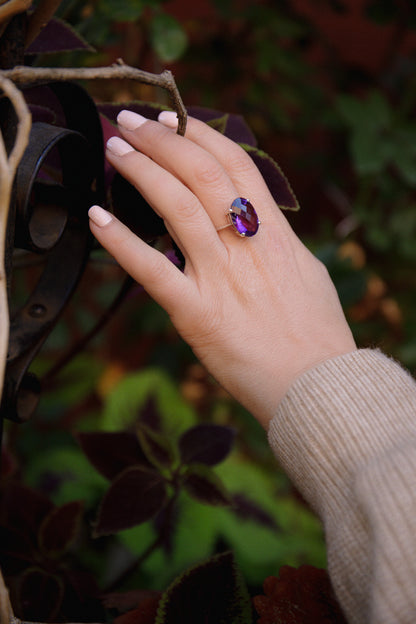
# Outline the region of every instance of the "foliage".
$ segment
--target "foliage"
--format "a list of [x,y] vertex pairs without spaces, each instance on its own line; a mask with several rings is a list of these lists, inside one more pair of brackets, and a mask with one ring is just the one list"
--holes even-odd
[[[129,287],[106,329],[62,370],[60,363],[116,297],[125,275],[96,247],[72,304],[48,340],[33,370],[43,379],[44,392],[38,412],[29,424],[6,426],[0,498],[1,559],[17,616],[37,621],[101,621],[114,617],[117,624],[146,624],[203,620],[209,605],[211,622],[274,622],[343,621],[324,573],[325,555],[321,527],[276,466],[261,430],[211,379],[172,330],[168,317],[146,298],[139,286]],[[410,367],[416,367],[415,248],[416,227],[414,197],[416,179],[415,124],[414,39],[415,9],[410,2],[333,2],[297,0],[234,3],[215,0],[195,5],[192,17],[180,4],[155,0],[63,0],[58,15],[31,46],[28,63],[64,65],[110,63],[121,57],[130,64],[152,71],[161,64],[171,64],[189,112],[243,145],[262,171],[278,204],[291,210],[287,218],[330,271],[359,345],[380,344]],[[176,264],[182,261],[162,225],[135,190],[105,166],[106,204],[146,240],[159,246]],[[105,137],[117,132],[114,122],[119,109],[128,107],[153,119],[167,104],[159,92],[147,86],[112,83],[89,86]],[[46,88],[26,91],[35,120],[66,126],[61,106]],[[24,298],[39,275],[33,268],[15,270],[14,295]],[[275,154],[288,176],[297,196],[274,158]],[[256,615],[250,607],[250,596],[255,596]],[[356,45],[350,45],[353,30]]]
[[274,624],[278,622],[285,622],[285,624],[311,624],[315,622],[334,624],[345,624],[346,621],[335,598],[327,572],[305,565],[296,570],[287,566],[280,568],[279,578],[273,577],[267,578],[264,583],[265,596],[256,596],[253,601],[260,616],[257,624]]

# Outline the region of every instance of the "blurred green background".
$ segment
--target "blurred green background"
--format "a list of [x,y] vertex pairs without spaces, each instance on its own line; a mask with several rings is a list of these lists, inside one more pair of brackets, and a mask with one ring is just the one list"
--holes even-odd
[[[325,262],[333,278],[359,346],[379,346],[414,372],[416,365],[416,126],[414,113],[416,97],[416,8],[411,2],[388,0],[291,0],[283,1],[181,0],[64,0],[58,11],[97,51],[54,55],[38,59],[38,65],[108,65],[120,57],[128,64],[156,73],[167,67],[173,71],[185,105],[198,105],[243,115],[257,138],[259,146],[281,164],[300,202],[301,210],[287,217],[304,242]],[[56,504],[82,498],[91,518],[105,487],[71,437],[75,430],[118,430],[131,423],[150,395],[155,398],[159,410],[177,435],[197,421],[231,425],[239,431],[235,451],[216,471],[232,491],[244,491],[271,513],[280,529],[274,531],[251,520],[238,521],[228,512],[183,499],[172,556],[156,552],[145,563],[132,584],[161,589],[180,571],[224,545],[233,548],[249,586],[257,589],[267,575],[277,574],[281,564],[325,566],[325,550],[320,526],[280,470],[267,445],[265,435],[249,415],[219,388],[176,334],[165,314],[138,287],[132,290],[101,333],[64,368],[55,374],[51,368],[67,348],[92,326],[118,290],[124,273],[99,249],[94,254],[74,299],[36,363],[36,370],[44,379],[44,393],[37,413],[28,425],[7,425],[7,443],[24,481],[50,495]],[[153,531],[151,522],[109,540],[89,542],[78,555],[103,585],[110,583],[124,564],[142,552]],[[163,91],[129,82],[99,82],[86,85],[98,102],[156,101],[167,104]],[[24,273],[17,278],[22,290],[32,279]]]

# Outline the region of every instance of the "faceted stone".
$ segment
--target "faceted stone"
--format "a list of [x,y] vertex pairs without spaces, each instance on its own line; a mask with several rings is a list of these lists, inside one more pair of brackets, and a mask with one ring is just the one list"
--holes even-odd
[[236,232],[238,234],[243,237],[251,237],[257,233],[260,223],[256,212],[253,206],[248,199],[239,197],[235,199],[231,206],[229,215],[232,225]]

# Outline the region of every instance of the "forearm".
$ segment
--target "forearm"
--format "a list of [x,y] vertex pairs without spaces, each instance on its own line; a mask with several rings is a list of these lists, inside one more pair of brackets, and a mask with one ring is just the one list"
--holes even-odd
[[416,528],[416,425],[415,420],[416,384],[404,370],[377,351],[362,350],[326,362],[308,371],[296,380],[280,405],[269,429],[269,440],[280,462],[292,480],[324,522],[328,551],[328,564],[335,590],[351,622],[413,622],[416,611],[416,596],[412,584],[416,576],[416,556],[412,534]]

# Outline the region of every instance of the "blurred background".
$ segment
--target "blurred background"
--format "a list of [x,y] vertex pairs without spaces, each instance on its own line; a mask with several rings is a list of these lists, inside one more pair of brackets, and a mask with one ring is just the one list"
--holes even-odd
[[[300,212],[286,214],[294,229],[330,270],[359,347],[378,346],[414,372],[416,367],[416,121],[416,6],[409,0],[193,0],[64,0],[57,11],[95,50],[38,57],[37,65],[103,66],[122,58],[127,64],[155,73],[167,68],[173,72],[185,106],[200,106],[243,116],[257,138],[258,146],[280,163],[300,203]],[[138,286],[130,289],[105,326],[88,345],[71,354],[65,367],[59,359],[91,328],[118,292],[125,275],[103,251],[96,250],[70,307],[51,336],[34,368],[45,384],[37,414],[24,426],[7,425],[7,440],[11,462],[27,484],[48,494],[57,506],[75,499],[83,499],[91,520],[106,485],[91,468],[73,438],[72,431],[116,431],[132,424],[150,397],[175,436],[198,422],[233,426],[238,431],[234,451],[216,471],[229,490],[246,492],[274,521],[268,525],[253,516],[242,522],[225,509],[213,508],[188,499],[182,505],[171,553],[153,552],[130,583],[162,590],[184,568],[225,546],[233,549],[250,589],[260,588],[263,579],[286,564],[325,566],[325,550],[320,526],[278,468],[259,426],[210,377],[179,338],[165,315]],[[150,521],[104,542],[88,542],[77,556],[96,576],[101,585],[110,584],[130,559],[140,555],[154,530]],[[166,94],[159,89],[126,81],[100,82],[85,85],[97,102],[127,103],[139,100],[168,105]],[[26,277],[21,277],[20,287],[24,290]]]

